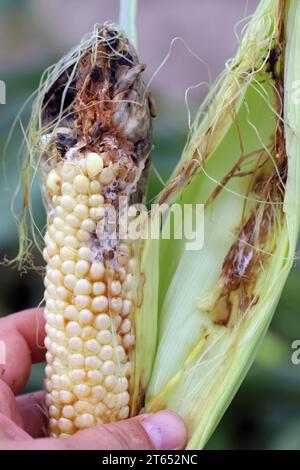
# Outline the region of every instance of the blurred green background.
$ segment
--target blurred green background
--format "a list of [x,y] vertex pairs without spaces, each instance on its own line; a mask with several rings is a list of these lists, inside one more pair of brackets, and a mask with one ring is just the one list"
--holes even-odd
[[[300,338],[299,306],[300,302],[300,265],[296,262],[286,285],[270,329],[260,349],[255,362],[231,405],[207,446],[210,449],[300,449],[300,367],[291,363],[292,341]],[[0,105],[0,132],[1,160],[3,146],[13,120],[21,105],[37,86],[42,70],[57,59],[87,31],[91,28],[94,22],[117,18],[118,0],[87,1],[69,0],[64,2],[40,0],[0,0],[0,79],[6,82],[6,105]],[[193,0],[166,0],[163,7],[158,0],[151,1],[151,9],[145,0],[140,0],[138,26],[140,41],[140,56],[148,65],[148,79],[153,74],[167,53],[173,37],[182,36],[193,50],[209,64],[214,79],[226,60],[234,52],[236,45],[233,29],[234,23],[253,10],[258,1],[251,2],[246,12],[247,2],[231,0],[204,0],[200,2]],[[152,86],[158,106],[159,114],[155,122],[155,141],[154,160],[155,172],[151,174],[150,198],[158,192],[174,166],[184,145],[188,127],[183,91],[189,86],[208,78],[205,69],[180,43],[174,47],[170,59],[155,79]],[[6,315],[25,308],[38,305],[42,297],[43,286],[41,276],[33,270],[22,274],[15,269],[0,265],[0,315]],[[0,177],[0,247],[1,259],[15,257],[18,245],[16,228],[10,210],[10,204],[19,176],[17,154],[21,139],[21,132],[17,131],[12,141],[6,163],[6,181],[2,166]],[[37,224],[42,228],[45,223],[45,215],[40,200],[38,186],[34,185],[33,204]],[[26,391],[42,388],[43,369],[41,365],[34,367]],[[192,112],[204,97],[205,87],[200,87],[191,96],[190,105]],[[43,264],[40,255],[36,252],[36,264]],[[28,116],[28,109],[22,118],[25,123]]]

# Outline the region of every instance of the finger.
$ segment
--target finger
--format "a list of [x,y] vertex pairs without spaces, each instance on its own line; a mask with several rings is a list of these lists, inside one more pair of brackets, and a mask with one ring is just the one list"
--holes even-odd
[[15,394],[19,392],[26,384],[30,373],[32,363],[40,362],[44,360],[45,351],[44,344],[44,326],[43,309],[29,309],[6,317],[0,320],[0,340],[5,343],[6,353],[6,364],[0,367],[0,373],[1,379],[7,383],[12,389]]
[[44,343],[45,333],[44,331],[45,321],[43,316],[44,312],[44,308],[34,308],[32,309],[27,309],[0,319],[0,329],[2,338],[6,343],[9,338],[5,338],[5,331],[13,332],[25,340],[32,357],[32,362],[34,363],[43,362],[45,353]]
[[21,417],[17,410],[15,397],[12,391],[8,385],[4,382],[0,380],[0,414],[5,416],[16,423],[18,426],[23,427],[23,422]]
[[45,405],[45,391],[37,391],[39,392],[29,393],[24,395],[18,396],[16,400],[17,404],[17,409],[23,421],[23,427],[26,432],[31,436],[35,438],[45,437],[47,433],[47,413]]
[[26,447],[26,442],[32,438],[20,427],[6,416],[0,413],[0,449],[13,449],[16,442],[22,443],[22,446]]
[[179,417],[171,412],[163,411],[156,414],[136,417],[131,419],[81,431],[68,438],[52,439],[50,438],[14,443],[14,447],[10,446],[5,448],[33,450],[142,450],[183,449],[187,440],[187,433],[185,425]]

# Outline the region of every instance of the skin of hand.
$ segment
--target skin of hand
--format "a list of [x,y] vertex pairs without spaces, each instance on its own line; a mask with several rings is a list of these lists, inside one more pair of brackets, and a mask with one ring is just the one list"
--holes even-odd
[[155,414],[147,414],[126,420],[83,430],[70,437],[57,439],[46,437],[47,419],[43,391],[16,396],[22,391],[28,380],[32,364],[44,361],[45,352],[44,345],[44,328],[43,309],[29,309],[0,319],[0,340],[5,346],[6,353],[5,364],[0,364],[0,450],[47,450],[79,450],[83,449],[106,450],[142,450],[184,449],[187,439],[187,433],[185,425],[179,417],[170,411],[162,411]]

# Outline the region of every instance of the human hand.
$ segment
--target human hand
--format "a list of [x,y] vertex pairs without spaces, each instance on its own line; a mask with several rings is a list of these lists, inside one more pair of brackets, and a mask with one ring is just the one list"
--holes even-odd
[[99,450],[180,449],[184,448],[187,438],[187,434],[185,426],[179,417],[172,412],[164,411],[154,414],[143,415],[130,419],[77,432],[73,437],[56,439],[45,437],[47,424],[47,419],[44,404],[44,392],[41,391],[15,397],[24,387],[28,380],[32,364],[44,361],[44,328],[43,309],[30,309],[0,319],[0,340],[4,342],[6,349],[6,365],[0,365],[0,450],[34,450],[38,449],[63,450],[73,450],[94,449]]

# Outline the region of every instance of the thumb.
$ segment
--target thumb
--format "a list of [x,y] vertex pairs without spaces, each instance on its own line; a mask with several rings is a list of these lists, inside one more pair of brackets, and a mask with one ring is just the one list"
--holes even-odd
[[183,449],[187,440],[187,433],[186,428],[182,420],[175,413],[168,411],[162,411],[155,414],[148,414],[142,415],[129,419],[80,431],[71,437],[56,439],[49,438],[18,442],[14,442],[14,449],[25,449],[78,450],[161,450],[173,449],[176,450]]
[[[162,411],[158,413],[143,415],[127,420],[116,422],[93,429],[86,430],[78,433],[72,438],[68,440],[70,446],[74,445],[74,440],[77,448],[92,448],[104,450],[149,450],[154,449],[159,450],[176,449],[180,449],[184,448],[187,438],[187,433],[186,428],[183,422],[175,413],[168,411]],[[69,442],[73,440],[73,443]]]

